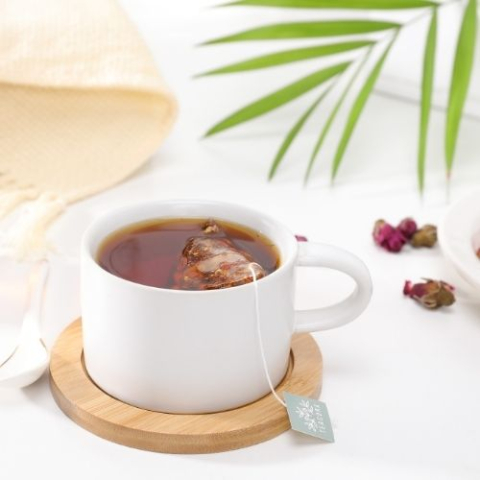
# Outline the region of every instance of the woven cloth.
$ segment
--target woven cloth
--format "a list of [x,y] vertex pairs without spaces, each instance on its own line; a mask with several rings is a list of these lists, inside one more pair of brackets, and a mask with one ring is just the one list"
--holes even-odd
[[47,255],[47,229],[69,204],[106,189],[123,180],[145,162],[157,149],[170,130],[175,118],[176,102],[163,82],[147,48],[137,32],[115,0],[0,0],[0,219],[6,220],[0,234],[1,253],[21,259],[37,259]]

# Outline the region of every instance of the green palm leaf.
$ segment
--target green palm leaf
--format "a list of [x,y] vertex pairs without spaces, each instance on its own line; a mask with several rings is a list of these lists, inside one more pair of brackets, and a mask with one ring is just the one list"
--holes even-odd
[[310,38],[351,35],[375,32],[398,28],[401,24],[391,22],[368,20],[337,20],[333,21],[302,22],[286,23],[268,25],[244,31],[231,35],[207,41],[202,45],[207,45],[240,41],[265,40],[270,40],[300,38]]
[[371,53],[371,48],[369,50],[360,63],[349,81],[343,92],[329,116],[314,147],[314,149],[311,155],[304,179],[304,185],[308,182],[311,172],[319,151],[333,123],[333,122],[343,103],[358,75],[368,59]]
[[[203,45],[220,44],[231,42],[340,37],[345,37],[327,45],[318,45],[278,51],[235,62],[206,72],[198,76],[214,75],[250,71],[279,66],[367,47],[369,52],[361,52],[357,68],[345,86],[321,130],[310,157],[305,176],[307,182],[322,146],[355,83],[360,81],[358,77],[374,46],[381,41],[368,35],[377,32],[392,32],[393,36],[360,85],[350,108],[332,163],[332,182],[336,176],[354,131],[399,31],[416,21],[418,17],[402,22],[362,19],[346,19],[316,20],[310,15],[307,20],[264,25],[207,41]],[[457,0],[224,0],[228,2],[219,7],[232,6],[259,7],[293,9],[316,9],[320,11],[328,9],[373,10],[430,9],[431,16],[424,49],[422,74],[417,165],[419,191],[424,191],[428,137],[434,82],[434,74],[438,29],[438,9]],[[445,153],[447,176],[449,177],[452,170],[461,122],[472,74],[476,43],[477,23],[477,0],[462,0],[461,4],[466,4],[458,36],[451,77],[446,119],[445,142]],[[218,123],[207,132],[206,136],[212,135],[265,114],[297,98],[330,79],[341,75],[352,62],[347,62],[312,73],[244,107]],[[293,125],[283,140],[270,168],[269,179],[274,176],[293,142],[329,90],[331,85],[310,106]],[[349,35],[360,35],[360,39],[349,39]]]
[[458,39],[451,80],[449,98],[447,112],[445,145],[446,156],[447,174],[449,176],[452,168],[458,135],[461,118],[467,94],[470,81],[473,63],[476,37],[477,17],[476,9],[477,0],[469,0],[465,9]]
[[428,127],[430,114],[433,85],[435,56],[436,48],[437,24],[437,8],[432,10],[432,15],[426,41],[423,65],[422,84],[421,98],[420,121],[419,141],[417,166],[418,170],[418,181],[420,192],[423,192],[424,187],[425,167],[425,163],[427,140]]
[[328,93],[332,86],[331,84],[320,96],[306,111],[299,119],[288,133],[281,145],[272,163],[268,178],[271,180],[274,176],[279,166],[290,146],[305,123],[314,111],[319,104]]
[[346,69],[350,62],[345,62],[319,70],[264,97],[250,104],[234,113],[215,125],[207,132],[205,136],[210,136],[267,113],[295,99],[342,72]]
[[333,161],[332,170],[332,181],[335,178],[354,129],[379,75],[384,64],[386,58],[397,36],[398,30],[392,39],[367,78],[353,104],[347,119],[346,125],[341,138]]
[[219,6],[260,6],[271,7],[294,8],[345,9],[409,9],[430,7],[436,5],[436,3],[428,0],[240,0],[228,3]]
[[211,75],[233,73],[267,68],[319,57],[326,56],[361,48],[372,44],[372,40],[355,41],[338,43],[294,49],[277,52],[257,57],[203,73],[198,77]]

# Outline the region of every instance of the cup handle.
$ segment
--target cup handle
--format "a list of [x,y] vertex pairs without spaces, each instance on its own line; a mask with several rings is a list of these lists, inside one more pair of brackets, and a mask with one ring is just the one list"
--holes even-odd
[[296,311],[296,319],[295,332],[299,333],[325,330],[338,327],[350,322],[359,316],[367,306],[370,300],[372,292],[372,283],[369,271],[364,263],[356,256],[342,249],[330,245],[307,242],[300,242],[299,247],[299,254],[297,260],[297,266],[319,267],[337,270],[350,276],[356,282],[356,287],[348,297],[338,303],[326,307]]

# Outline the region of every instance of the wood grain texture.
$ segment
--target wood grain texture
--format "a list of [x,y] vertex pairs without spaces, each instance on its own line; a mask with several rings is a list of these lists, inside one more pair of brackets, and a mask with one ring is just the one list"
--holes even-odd
[[[81,320],[76,320],[61,333],[51,353],[50,374],[50,384],[53,397],[63,412],[80,426],[105,439],[135,448],[166,453],[208,453],[226,451],[244,447],[269,440],[290,428],[286,409],[270,394],[251,404],[232,410],[209,414],[189,415],[168,414],[144,410],[121,402],[102,391],[90,378],[84,367],[83,358]],[[318,397],[321,388],[322,356],[315,341],[308,333],[293,336],[290,363],[286,376],[277,388],[277,393],[286,390],[294,394]]]

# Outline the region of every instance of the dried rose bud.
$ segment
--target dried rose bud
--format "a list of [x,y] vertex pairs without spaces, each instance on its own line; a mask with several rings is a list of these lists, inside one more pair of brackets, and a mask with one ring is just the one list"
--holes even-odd
[[412,238],[412,237],[416,232],[418,228],[416,223],[412,218],[408,217],[404,219],[403,219],[397,227],[397,228],[403,235],[408,240]]
[[436,226],[427,224],[422,227],[416,231],[410,240],[410,244],[416,248],[422,247],[426,247],[431,248],[436,244],[437,240],[437,230]]
[[307,237],[300,235],[295,235],[296,240],[299,242],[308,242],[308,241]]
[[476,255],[480,260],[480,247],[478,250],[477,248]]
[[374,226],[373,235],[374,240],[376,244],[388,251],[396,253],[400,251],[406,243],[406,239],[401,232],[383,220],[377,220]]
[[404,286],[403,293],[421,304],[428,309],[436,309],[443,306],[450,306],[455,302],[454,287],[443,281],[437,281],[429,279],[425,279],[425,282],[413,284],[411,281],[406,281]]

